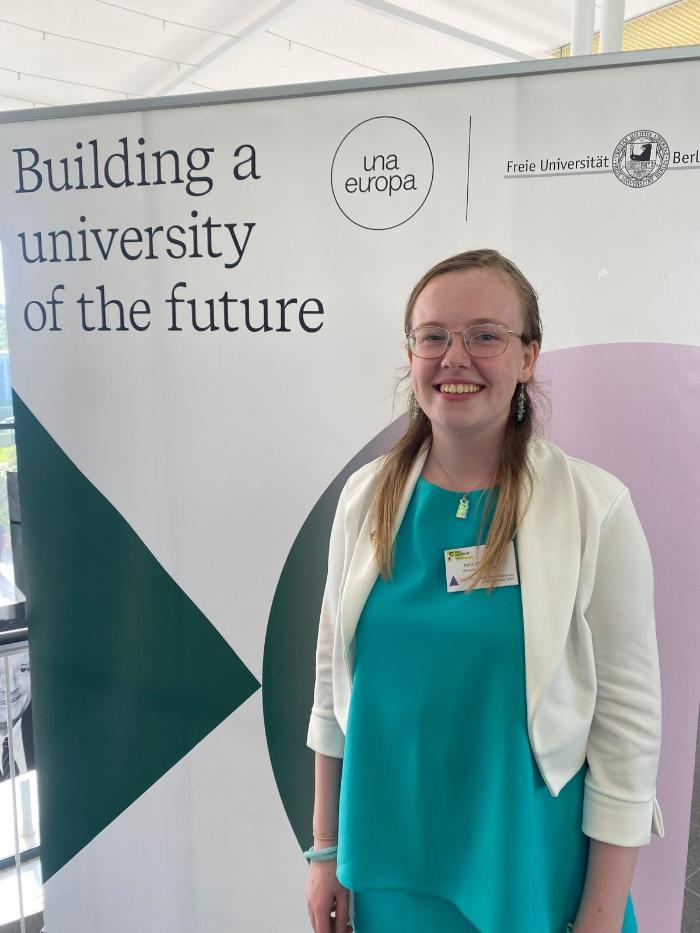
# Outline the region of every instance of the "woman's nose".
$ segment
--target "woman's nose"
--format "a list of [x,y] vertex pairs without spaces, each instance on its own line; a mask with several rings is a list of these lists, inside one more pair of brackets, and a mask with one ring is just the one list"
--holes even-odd
[[463,337],[461,333],[453,333],[451,344],[448,348],[443,356],[443,362],[452,363],[452,364],[459,363],[463,365],[471,365],[472,359],[464,343]]

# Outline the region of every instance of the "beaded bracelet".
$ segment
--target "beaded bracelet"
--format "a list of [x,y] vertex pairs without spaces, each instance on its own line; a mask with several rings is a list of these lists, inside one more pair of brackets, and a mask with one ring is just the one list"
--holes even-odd
[[337,854],[337,845],[322,849],[314,849],[313,846],[303,853],[307,859],[320,861],[329,860],[335,858]]

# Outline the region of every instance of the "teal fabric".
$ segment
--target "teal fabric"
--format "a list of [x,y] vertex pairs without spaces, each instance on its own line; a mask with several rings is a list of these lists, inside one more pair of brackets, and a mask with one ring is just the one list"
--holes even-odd
[[[425,933],[437,929],[451,933],[562,933],[576,915],[585,881],[589,841],[581,830],[585,762],[556,798],[550,795],[533,756],[527,734],[523,620],[519,585],[471,592],[447,592],[444,550],[475,545],[489,489],[470,492],[468,518],[455,518],[459,495],[419,478],[397,536],[393,581],[378,578],[366,602],[356,630],[356,658],[340,789],[337,878],[353,892],[355,933]],[[630,897],[621,933],[636,933],[637,925]],[[493,505],[485,519],[484,540],[493,514]]]

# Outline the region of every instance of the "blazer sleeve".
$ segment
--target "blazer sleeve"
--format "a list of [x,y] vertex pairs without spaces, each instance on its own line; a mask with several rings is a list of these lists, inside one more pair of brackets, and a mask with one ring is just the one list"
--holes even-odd
[[655,629],[653,568],[648,543],[626,487],[614,501],[601,527],[594,583],[590,604],[585,614],[592,636],[597,685],[594,712],[586,750],[588,765],[585,777],[582,828],[589,837],[613,844],[636,847],[650,843],[651,832],[663,837],[663,822],[655,791],[661,736],[661,697],[658,652]]
[[327,575],[321,607],[317,641],[315,686],[306,745],[316,751],[332,757],[343,758],[345,737],[334,714],[333,701],[333,653],[338,615],[340,593],[345,559],[345,509],[347,490],[347,483],[340,495],[333,522],[330,537]]

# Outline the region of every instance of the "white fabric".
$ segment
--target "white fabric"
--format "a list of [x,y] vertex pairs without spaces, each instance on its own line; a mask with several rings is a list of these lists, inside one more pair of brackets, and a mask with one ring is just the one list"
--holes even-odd
[[[535,476],[532,499],[524,515],[522,506],[516,535],[524,625],[528,731],[533,754],[550,793],[555,797],[587,758],[582,829],[589,836],[615,845],[636,846],[648,844],[652,832],[663,837],[663,822],[655,791],[661,736],[661,696],[653,598],[653,571],[648,545],[627,488],[619,479],[597,466],[569,456],[553,444],[538,438],[531,440],[530,457]],[[315,689],[306,745],[333,758],[343,756],[354,665],[354,633],[365,602],[377,578],[368,517],[379,458],[351,474],[340,496],[330,537],[328,572],[321,610],[317,645]],[[393,533],[397,533],[428,453],[425,447],[415,459],[404,488]]]

